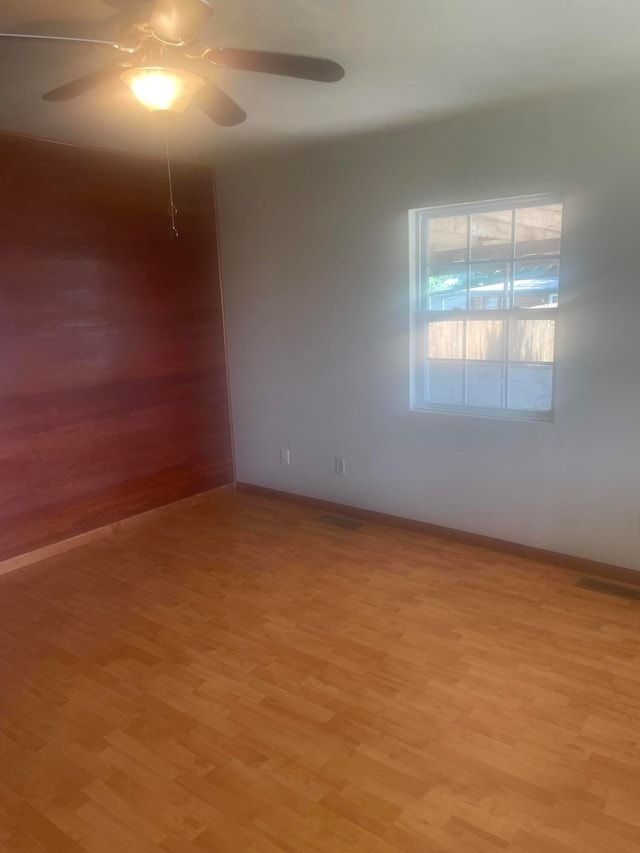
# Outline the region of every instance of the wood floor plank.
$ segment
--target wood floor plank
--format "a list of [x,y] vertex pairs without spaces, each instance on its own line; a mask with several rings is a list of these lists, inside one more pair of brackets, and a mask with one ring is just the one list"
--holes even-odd
[[320,511],[257,496],[227,494],[0,578],[0,851],[183,853],[208,850],[222,853],[586,853],[608,850],[630,853],[640,848],[640,603],[577,588],[572,572],[408,531],[367,523],[353,532],[318,524]]

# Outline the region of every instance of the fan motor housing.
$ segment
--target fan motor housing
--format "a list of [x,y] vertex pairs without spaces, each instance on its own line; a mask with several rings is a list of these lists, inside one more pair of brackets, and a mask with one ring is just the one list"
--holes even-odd
[[176,7],[175,0],[157,0],[149,22],[152,32],[160,40],[171,45],[182,45],[192,40],[201,28],[213,14],[213,10],[210,5],[202,0],[182,0],[178,13]]

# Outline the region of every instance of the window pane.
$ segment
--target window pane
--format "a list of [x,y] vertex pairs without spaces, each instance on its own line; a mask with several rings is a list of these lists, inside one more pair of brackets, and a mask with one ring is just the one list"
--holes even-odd
[[467,306],[467,293],[468,271],[466,265],[459,267],[430,267],[427,282],[428,293],[427,304],[423,306],[431,311],[466,310]]
[[460,359],[464,358],[463,347],[464,320],[446,320],[428,322],[428,358]]
[[467,364],[467,405],[483,407],[499,407],[503,405],[504,372],[504,365]]
[[554,362],[555,319],[545,318],[541,319],[511,319],[510,324],[509,349],[509,360],[527,362]]
[[509,408],[528,410],[550,411],[552,407],[552,391],[553,371],[552,366],[540,365],[508,365],[508,380]]
[[464,366],[463,362],[427,362],[426,379],[426,399],[434,403],[462,404],[464,399]]
[[473,310],[483,310],[502,309],[508,307],[506,300],[508,293],[508,278],[509,266],[505,264],[476,263],[470,265],[469,282],[469,307]]
[[556,324],[558,315],[562,206],[551,195],[418,210],[410,215],[417,224],[415,270],[417,285],[412,312],[419,349],[414,375],[419,381],[414,397],[425,402],[422,407],[455,411],[476,410],[485,414],[545,419],[552,408]]
[[533,260],[529,263],[520,261],[515,264],[514,287],[514,306],[521,308],[555,308],[558,304],[559,265],[557,261],[543,262]]
[[429,263],[434,264],[446,264],[458,261],[468,261],[468,215],[458,216],[435,217],[428,219],[429,247]]
[[512,257],[513,247],[512,243],[513,237],[512,225],[513,215],[513,210],[504,210],[471,215],[471,260],[483,260],[508,259]]
[[552,204],[533,207],[521,208],[516,210],[516,256],[559,254],[561,245],[562,204]]
[[504,360],[504,320],[467,320],[466,358],[476,360]]

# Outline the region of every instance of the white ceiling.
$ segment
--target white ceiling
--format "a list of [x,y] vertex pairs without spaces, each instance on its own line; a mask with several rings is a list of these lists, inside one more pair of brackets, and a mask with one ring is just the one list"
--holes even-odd
[[[502,101],[604,83],[608,79],[640,72],[640,4],[633,0],[217,0],[203,43],[322,55],[343,63],[348,76],[337,84],[320,84],[244,72],[207,70],[250,114],[245,124],[229,129],[214,127],[195,107],[181,116],[175,130],[175,147],[180,156],[212,162],[226,154],[269,144],[288,144],[323,136],[336,136],[418,121]],[[161,143],[150,117],[119,83],[66,103],[43,103],[40,93],[112,61],[112,55],[93,48],[0,43],[0,128],[57,139],[160,154]],[[121,0],[1,0],[0,29],[9,31],[28,22],[68,18],[70,34],[101,32],[95,28]]]

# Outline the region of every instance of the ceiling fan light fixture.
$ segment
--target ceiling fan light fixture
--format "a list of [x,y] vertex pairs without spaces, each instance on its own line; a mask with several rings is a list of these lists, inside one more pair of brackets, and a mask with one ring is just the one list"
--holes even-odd
[[159,67],[136,67],[125,70],[121,76],[122,81],[129,87],[139,102],[147,109],[153,112],[158,111],[180,113],[188,107],[197,93],[205,84],[204,79],[195,73],[182,69]]

